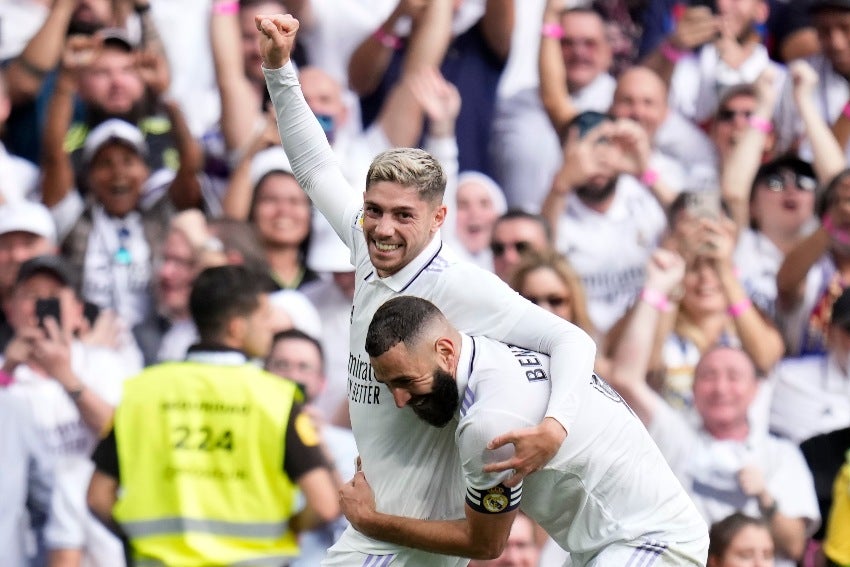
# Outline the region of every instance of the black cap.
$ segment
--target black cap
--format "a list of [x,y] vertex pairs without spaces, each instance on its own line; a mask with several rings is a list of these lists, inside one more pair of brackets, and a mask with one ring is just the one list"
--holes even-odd
[[812,0],[808,9],[809,13],[815,13],[824,10],[830,9],[845,10],[850,11],[850,0]]
[[838,326],[845,329],[850,330],[850,288],[845,288],[842,293],[834,303],[832,307],[830,324]]
[[51,255],[44,255],[35,257],[23,263],[19,270],[16,281],[16,286],[28,280],[37,274],[45,273],[54,277],[64,285],[78,291],[78,285],[79,279],[74,270],[68,262],[59,256]]
[[754,186],[766,178],[772,175],[779,174],[784,170],[788,170],[797,175],[802,175],[816,179],[815,173],[811,164],[794,156],[783,156],[770,161],[760,166],[754,178]]

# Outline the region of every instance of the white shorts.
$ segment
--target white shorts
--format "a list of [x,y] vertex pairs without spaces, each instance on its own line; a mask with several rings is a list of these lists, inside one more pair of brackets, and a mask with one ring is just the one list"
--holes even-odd
[[666,542],[644,538],[628,542],[616,543],[607,546],[601,551],[591,556],[572,553],[571,558],[573,567],[608,567],[614,565],[625,567],[704,567],[707,559],[708,536],[690,542]]
[[445,556],[407,548],[400,548],[394,553],[381,555],[364,553],[351,547],[344,536],[328,550],[326,557],[321,563],[321,567],[462,567],[466,567],[470,559]]

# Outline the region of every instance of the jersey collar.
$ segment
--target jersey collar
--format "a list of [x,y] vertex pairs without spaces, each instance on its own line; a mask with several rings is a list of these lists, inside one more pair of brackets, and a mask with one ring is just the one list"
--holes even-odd
[[440,252],[442,248],[442,242],[437,233],[421,252],[407,265],[396,273],[384,278],[374,277],[378,274],[370,274],[367,278],[372,283],[381,282],[393,291],[397,293],[403,293],[417,278],[430,265]]
[[248,357],[241,351],[226,346],[206,344],[198,344],[190,347],[186,356],[186,361],[207,364],[227,366],[238,366],[248,363]]
[[461,347],[459,355],[457,367],[455,375],[458,389],[462,395],[467,387],[473,368],[475,357],[476,346],[473,338],[461,332]]

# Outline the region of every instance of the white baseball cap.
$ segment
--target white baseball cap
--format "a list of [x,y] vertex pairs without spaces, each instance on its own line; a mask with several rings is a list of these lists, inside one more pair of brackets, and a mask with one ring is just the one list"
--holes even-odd
[[148,150],[143,133],[135,126],[123,120],[114,118],[105,121],[90,131],[84,144],[82,156],[85,163],[89,162],[104,145],[111,143],[118,142],[130,147],[144,158],[147,154]]
[[252,187],[256,188],[257,184],[268,174],[274,172],[280,172],[292,175],[293,173],[290,163],[286,154],[282,147],[278,146],[273,146],[257,153],[252,159],[250,167],[250,182]]
[[350,260],[351,252],[336,233],[328,221],[320,214],[313,213],[312,229],[306,263],[309,268],[318,272],[345,273],[356,271]]
[[53,244],[57,244],[57,231],[55,223],[48,209],[43,204],[24,200],[10,203],[0,206],[0,235],[15,232],[26,232],[46,238]]

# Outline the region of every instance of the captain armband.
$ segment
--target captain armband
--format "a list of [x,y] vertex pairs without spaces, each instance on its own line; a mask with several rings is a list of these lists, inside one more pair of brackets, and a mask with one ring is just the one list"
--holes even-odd
[[522,493],[522,484],[516,487],[512,488],[500,484],[492,488],[480,490],[471,487],[467,487],[466,502],[471,508],[477,512],[487,514],[497,514],[509,512],[515,510],[519,506]]

